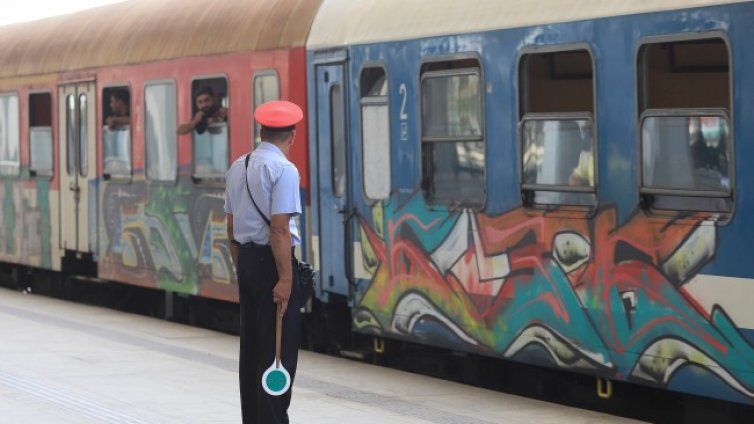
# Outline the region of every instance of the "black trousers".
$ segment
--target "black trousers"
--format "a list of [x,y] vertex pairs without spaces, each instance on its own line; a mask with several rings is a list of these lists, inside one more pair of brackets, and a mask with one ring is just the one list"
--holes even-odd
[[[273,300],[272,290],[278,279],[277,270],[271,247],[257,245],[252,247],[245,246],[240,249],[237,267],[240,297],[241,325],[239,372],[243,424],[288,424],[289,420],[287,411],[290,404],[292,388],[281,396],[269,396],[261,386],[262,375],[273,362],[275,355],[275,330],[277,307]],[[292,257],[293,280],[291,294],[287,310],[283,318],[281,352],[281,362],[289,373],[293,384],[297,367],[300,321],[299,295],[300,289],[297,261]]]

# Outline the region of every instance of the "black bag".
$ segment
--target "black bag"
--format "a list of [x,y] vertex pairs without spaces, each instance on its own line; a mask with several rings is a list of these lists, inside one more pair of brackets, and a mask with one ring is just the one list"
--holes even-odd
[[298,265],[301,288],[300,292],[301,302],[301,307],[303,307],[311,297],[314,291],[314,283],[316,279],[316,272],[310,264],[302,261],[298,261]]
[[[300,303],[299,307],[303,307],[309,300],[313,294],[314,290],[314,283],[316,279],[316,272],[311,265],[305,262],[298,260],[298,266],[300,286]],[[256,203],[249,189],[247,174],[245,174],[247,192],[254,206],[267,225],[270,226],[270,221],[262,212]],[[245,169],[248,170],[248,165],[250,157],[250,153],[246,155],[245,162]]]

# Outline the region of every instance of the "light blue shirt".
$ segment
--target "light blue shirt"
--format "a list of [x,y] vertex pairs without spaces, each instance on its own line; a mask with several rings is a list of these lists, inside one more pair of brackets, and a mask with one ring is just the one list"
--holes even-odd
[[301,241],[294,217],[302,212],[299,192],[300,178],[297,168],[289,161],[278,147],[268,142],[263,142],[251,154],[247,172],[245,172],[245,154],[235,161],[226,174],[225,212],[233,215],[233,235],[235,240],[242,244],[252,241],[257,244],[266,245],[270,244],[270,228],[253,205],[246,188],[244,177],[248,180],[248,187],[257,205],[267,218],[279,214],[291,214],[290,225],[293,246],[299,245]]

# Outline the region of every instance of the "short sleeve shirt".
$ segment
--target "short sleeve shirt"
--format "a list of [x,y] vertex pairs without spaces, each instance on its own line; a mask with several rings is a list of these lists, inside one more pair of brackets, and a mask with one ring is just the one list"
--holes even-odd
[[269,220],[272,215],[291,214],[290,227],[293,247],[299,245],[301,241],[295,221],[295,216],[301,214],[300,189],[300,176],[294,164],[289,161],[278,147],[271,143],[263,142],[250,156],[248,169],[245,168],[246,154],[232,164],[226,175],[225,212],[233,215],[234,239],[241,244],[251,242],[268,246],[270,242],[270,227],[259,214],[253,204],[246,189],[246,178],[248,187],[257,205]]

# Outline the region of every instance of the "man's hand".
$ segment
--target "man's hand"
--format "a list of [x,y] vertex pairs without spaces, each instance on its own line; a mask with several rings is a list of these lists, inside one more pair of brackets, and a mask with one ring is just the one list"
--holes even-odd
[[281,312],[281,316],[284,315],[287,309],[288,302],[291,294],[292,282],[291,280],[282,280],[281,278],[273,288],[273,298],[275,303],[282,303]]
[[193,121],[195,125],[199,123],[204,119],[205,115],[205,113],[201,110],[199,110],[195,115]]
[[228,112],[226,108],[225,108],[220,107],[217,111],[215,115],[208,118],[207,122],[211,124],[216,123],[226,122],[227,120],[227,116]]

